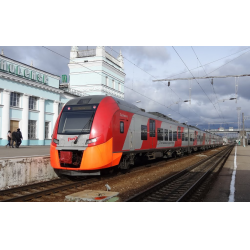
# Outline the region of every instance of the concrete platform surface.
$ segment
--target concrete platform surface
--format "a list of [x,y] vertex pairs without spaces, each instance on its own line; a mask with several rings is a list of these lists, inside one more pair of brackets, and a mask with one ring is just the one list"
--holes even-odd
[[245,147],[241,146],[235,146],[223,168],[219,174],[213,186],[208,193],[204,200],[206,202],[226,202],[230,201],[241,202],[250,202],[250,146]]
[[50,152],[50,146],[22,146],[22,145],[18,148],[12,148],[0,147],[0,159],[3,158],[10,158],[25,157],[42,156],[46,155],[49,156]]
[[[86,190],[82,191],[65,196],[65,201],[78,202],[84,201],[93,202],[100,202],[107,201],[116,196],[120,193],[116,192],[104,191],[90,190]],[[115,201],[115,199],[114,199],[111,201]]]

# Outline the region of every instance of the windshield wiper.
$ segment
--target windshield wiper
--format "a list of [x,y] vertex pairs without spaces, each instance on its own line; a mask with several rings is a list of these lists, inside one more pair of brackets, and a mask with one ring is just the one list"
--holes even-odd
[[85,124],[80,133],[77,137],[75,141],[74,140],[74,144],[77,144],[79,138],[81,134],[88,124],[90,127],[90,122],[92,122],[95,114],[95,113],[94,111],[89,121]]

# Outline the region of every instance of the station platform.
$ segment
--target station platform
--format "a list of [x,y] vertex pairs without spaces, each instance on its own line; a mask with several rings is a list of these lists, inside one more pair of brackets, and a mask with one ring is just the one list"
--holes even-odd
[[58,177],[53,169],[50,164],[50,146],[22,146],[18,148],[12,148],[0,147],[0,190],[5,189],[11,188],[17,186],[25,185],[54,179]]
[[7,147],[7,149],[4,145],[4,147],[0,147],[0,159],[8,158],[12,158],[29,157],[45,156],[49,156],[50,152],[50,146],[22,146],[22,145],[18,148],[11,148]]
[[207,195],[206,196],[203,201],[206,202],[250,202],[250,146],[242,147],[244,146],[235,146],[225,164]]

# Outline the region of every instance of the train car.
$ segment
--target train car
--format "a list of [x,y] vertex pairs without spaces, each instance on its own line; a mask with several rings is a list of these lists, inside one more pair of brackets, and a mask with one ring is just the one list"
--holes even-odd
[[86,175],[100,175],[102,170],[111,170],[115,167],[125,170],[129,168],[137,159],[142,160],[151,160],[160,157],[165,157],[180,156],[187,152],[202,150],[221,145],[222,141],[220,137],[200,130],[198,128],[179,123],[158,113],[149,113],[145,112],[134,105],[110,96],[88,96],[73,99],[66,103],[59,115],[54,128],[50,150],[50,155],[51,165],[59,175],[83,176]]

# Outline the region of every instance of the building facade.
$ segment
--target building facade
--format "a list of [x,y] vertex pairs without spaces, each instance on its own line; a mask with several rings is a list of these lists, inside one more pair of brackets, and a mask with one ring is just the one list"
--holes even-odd
[[65,103],[72,98],[79,97],[79,95],[59,89],[60,77],[14,60],[3,55],[0,55],[0,146],[5,146],[7,143],[7,133],[10,129],[11,132],[16,131],[18,127],[21,130],[23,137],[22,145],[49,145],[51,141],[51,135],[59,112]]
[[69,88],[83,92],[86,95],[110,95],[124,100],[124,88],[125,78],[123,58],[121,51],[118,58],[114,57],[105,51],[105,47],[101,46],[97,46],[96,49],[87,50],[79,51],[79,48],[76,46],[72,46],[70,54],[69,71]]

